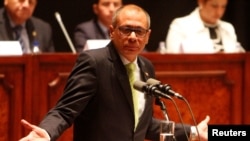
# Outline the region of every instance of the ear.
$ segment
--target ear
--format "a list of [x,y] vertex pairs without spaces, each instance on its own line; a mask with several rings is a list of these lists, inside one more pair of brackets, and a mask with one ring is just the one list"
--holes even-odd
[[114,25],[110,25],[109,27],[109,31],[110,39],[112,39],[114,35],[114,30],[116,29],[112,26]]
[[200,0],[196,1],[198,2],[199,9],[202,9],[205,2],[204,0]]
[[148,44],[149,38],[151,34],[151,29],[148,30],[150,31],[148,31],[146,36],[147,40],[146,38],[146,44]]
[[7,5],[8,4],[8,0],[4,0],[4,5]]
[[96,4],[94,4],[92,5],[93,11],[95,14],[98,14],[98,5]]

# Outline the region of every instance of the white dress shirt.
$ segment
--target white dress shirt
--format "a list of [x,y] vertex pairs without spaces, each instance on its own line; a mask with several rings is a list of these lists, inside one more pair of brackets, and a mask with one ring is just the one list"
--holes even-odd
[[[144,110],[145,106],[145,100],[146,102],[145,98],[145,94],[137,90],[136,89],[136,94],[138,94],[138,103],[139,113],[139,117],[141,116]],[[123,63],[125,65],[129,63],[134,63],[136,66],[136,72],[135,70],[134,74],[136,80],[141,80],[140,68],[139,67],[137,63],[137,59],[133,62],[129,62],[127,59],[122,56],[120,56]],[[140,121],[140,118],[139,119]]]

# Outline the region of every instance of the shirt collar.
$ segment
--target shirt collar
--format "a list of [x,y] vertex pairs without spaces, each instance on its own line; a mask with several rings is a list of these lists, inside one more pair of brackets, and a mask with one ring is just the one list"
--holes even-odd
[[128,61],[126,58],[121,55],[120,56],[120,57],[124,65],[129,64],[127,63],[132,63],[136,64],[137,67],[137,58],[132,62]]
[[[11,19],[8,15],[8,18],[10,22],[10,25],[13,29],[16,25],[17,26]],[[23,27],[24,29],[26,22],[20,25]]]
[[97,19],[97,23],[100,27],[103,32],[106,33],[108,32],[108,28],[98,20]]

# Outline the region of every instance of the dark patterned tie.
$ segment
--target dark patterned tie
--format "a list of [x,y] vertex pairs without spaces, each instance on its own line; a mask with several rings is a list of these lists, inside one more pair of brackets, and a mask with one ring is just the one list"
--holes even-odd
[[18,25],[14,27],[13,30],[15,34],[15,40],[19,41],[21,46],[24,53],[26,53],[25,46],[24,48],[24,43],[21,36],[21,32],[23,27],[20,25]]
[[208,26],[209,31],[211,40],[212,40],[214,44],[214,48],[216,52],[223,52],[224,50],[222,43],[221,37],[220,36],[217,32],[218,28],[217,26],[212,27]]
[[208,27],[210,35],[210,38],[213,39],[217,39],[217,35],[216,30],[217,27]]

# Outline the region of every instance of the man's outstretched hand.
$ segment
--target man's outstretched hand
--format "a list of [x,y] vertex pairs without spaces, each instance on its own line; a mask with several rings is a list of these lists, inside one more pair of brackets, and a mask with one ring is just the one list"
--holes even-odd
[[199,133],[201,141],[207,141],[208,139],[208,123],[210,120],[210,116],[206,116],[206,118],[200,122],[197,126]]
[[23,119],[22,118],[21,123],[26,129],[30,130],[30,133],[25,137],[24,137],[18,141],[49,141],[50,139],[50,138],[47,132],[43,129],[35,125],[34,125]]

